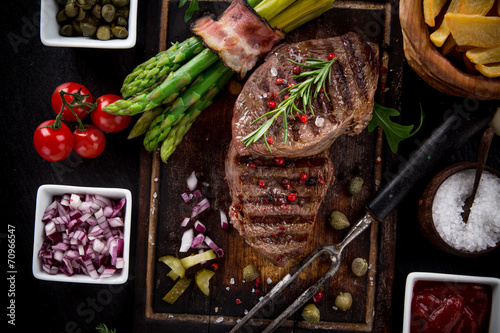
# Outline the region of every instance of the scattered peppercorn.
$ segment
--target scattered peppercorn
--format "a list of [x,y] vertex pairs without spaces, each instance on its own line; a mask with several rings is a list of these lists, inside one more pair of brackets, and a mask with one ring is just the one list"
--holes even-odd
[[248,164],[248,167],[252,168],[256,168],[257,167],[256,163],[255,163],[252,161],[251,160]]
[[242,303],[243,302],[239,299],[236,299],[235,302],[237,305]]
[[349,220],[347,219],[346,215],[339,211],[335,211],[331,213],[329,220],[330,224],[333,228],[337,230],[341,230],[346,228],[350,226]]
[[266,186],[264,181],[262,180],[260,180],[259,179],[258,184],[260,187],[265,187]]
[[290,193],[287,197],[288,200],[293,202],[294,201],[295,201],[297,197],[295,193]]
[[297,75],[300,74],[301,70],[301,67],[299,66],[294,66],[293,69],[293,74]]
[[236,205],[235,203],[233,207],[236,212],[240,212],[242,210],[242,206],[241,205],[237,203]]
[[328,60],[332,60],[337,57],[336,56],[334,53],[329,53],[328,58]]
[[306,123],[308,119],[309,118],[305,115],[301,115],[299,118],[299,119],[302,123]]
[[217,263],[213,263],[211,266],[211,267],[215,272],[218,268],[218,264]]
[[363,184],[364,182],[362,178],[360,177],[355,177],[349,180],[347,188],[348,192],[352,195],[355,195],[362,191]]
[[281,78],[277,78],[276,81],[277,84],[280,85],[283,83],[283,79]]
[[271,145],[275,142],[274,141],[272,138],[267,138],[267,143]]
[[276,157],[275,159],[275,163],[279,165],[282,165],[284,162],[284,158],[282,157]]
[[313,177],[310,177],[308,180],[308,184],[311,185],[315,185],[317,181],[317,178]]
[[313,297],[313,301],[316,303],[320,301],[322,299],[323,295],[322,291],[321,290],[317,292]]
[[300,175],[300,179],[303,180],[307,179],[307,174],[305,173],[301,173]]
[[277,105],[275,101],[271,101],[268,103],[268,107],[271,109],[275,109]]

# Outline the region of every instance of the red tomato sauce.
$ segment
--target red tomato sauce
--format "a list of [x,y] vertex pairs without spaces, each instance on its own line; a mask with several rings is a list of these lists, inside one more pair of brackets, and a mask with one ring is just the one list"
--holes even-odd
[[411,307],[411,333],[480,333],[487,332],[491,306],[491,288],[486,285],[467,283],[441,282],[427,281],[417,281],[414,286]]

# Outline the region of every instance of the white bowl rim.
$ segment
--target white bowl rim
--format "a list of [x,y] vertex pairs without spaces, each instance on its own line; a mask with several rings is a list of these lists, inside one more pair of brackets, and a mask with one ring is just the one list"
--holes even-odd
[[130,0],[129,7],[128,29],[129,35],[126,39],[113,39],[104,41],[81,36],[77,37],[64,37],[59,35],[56,37],[49,37],[46,29],[58,24],[55,18],[51,9],[55,5],[55,0],[41,0],[40,25],[40,38],[43,45],[53,47],[68,47],[85,48],[108,49],[127,49],[135,46],[137,37],[137,22],[138,0]]
[[[500,329],[500,316],[493,316],[493,309],[498,311],[495,313],[500,313],[500,278],[456,274],[428,272],[412,272],[408,274],[406,281],[404,304],[403,333],[410,333],[411,301],[413,297],[413,288],[416,281],[438,281],[436,282],[446,281],[458,283],[473,283],[489,285],[492,289],[489,327],[491,332],[498,332]],[[493,325],[494,330],[491,329]]]
[[[123,284],[128,280],[130,261],[130,244],[131,226],[132,220],[131,216],[132,210],[132,195],[130,190],[123,188],[113,188],[66,185],[44,184],[39,187],[37,191],[34,234],[33,237],[33,246],[32,269],[34,277],[40,280],[62,282],[96,284]],[[49,199],[50,203],[54,195],[60,195],[65,193],[92,194],[98,194],[109,197],[113,199],[126,198],[127,202],[125,206],[125,226],[130,226],[124,228],[124,246],[123,250],[124,266],[121,271],[108,278],[102,279],[93,279],[89,276],[82,274],[70,276],[60,273],[53,275],[46,273],[41,267],[41,263],[38,254],[40,247],[43,242],[43,228],[44,224],[41,220],[47,204],[47,200],[44,201],[45,194],[52,195]]]

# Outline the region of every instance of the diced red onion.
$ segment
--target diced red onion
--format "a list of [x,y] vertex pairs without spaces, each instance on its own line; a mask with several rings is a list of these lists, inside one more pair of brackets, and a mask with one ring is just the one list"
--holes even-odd
[[123,250],[124,246],[124,233],[123,208],[127,202],[124,198],[115,203],[111,199],[98,195],[91,195],[65,194],[52,202],[45,210],[43,218],[45,235],[46,239],[43,243],[38,254],[42,261],[43,270],[49,274],[56,274],[60,271],[69,276],[76,274],[86,274],[94,279],[112,276],[115,271],[124,268]]
[[194,206],[192,211],[191,218],[193,218],[210,207],[210,204],[207,198],[203,198],[198,204]]
[[194,224],[194,226],[195,230],[196,230],[201,233],[205,233],[206,229],[205,225],[201,223],[201,222],[197,220]]
[[190,247],[192,248],[196,248],[196,247],[204,242],[205,236],[201,233],[200,233],[195,237],[193,239]]
[[217,255],[219,258],[224,256],[224,254],[223,250],[219,247],[207,236],[205,236],[205,242],[210,248],[214,250],[214,251]]
[[186,192],[185,192],[181,194],[181,196],[185,203],[189,202],[192,198],[192,195],[191,195]]
[[200,190],[196,190],[193,192],[193,196],[198,199],[203,197],[203,195],[201,191]]
[[198,184],[198,180],[197,180],[195,172],[193,171],[189,177],[187,179],[187,186],[190,191],[193,192],[196,188]]
[[228,227],[228,221],[226,213],[222,210],[220,210],[220,214],[221,226],[223,229],[227,229]]
[[186,217],[185,217],[181,223],[181,227],[186,227],[188,224],[190,220],[190,218]]
[[184,232],[181,241],[181,245],[179,251],[180,252],[187,252],[191,247],[194,237],[194,230],[191,228]]

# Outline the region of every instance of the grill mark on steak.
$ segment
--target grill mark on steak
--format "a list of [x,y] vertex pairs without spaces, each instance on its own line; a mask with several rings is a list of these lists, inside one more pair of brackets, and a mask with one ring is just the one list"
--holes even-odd
[[[378,81],[378,46],[365,41],[355,33],[349,33],[340,37],[307,41],[291,44],[282,44],[269,53],[263,64],[256,69],[244,86],[235,104],[232,125],[233,142],[239,154],[254,156],[312,156],[329,147],[337,137],[343,134],[359,134],[366,126],[370,120]],[[288,58],[304,64],[307,57],[326,60],[330,52],[335,53],[338,59],[332,66],[332,83],[327,86],[326,94],[321,94],[313,101],[314,115],[307,111],[306,113],[309,119],[306,123],[302,123],[291,115],[287,118],[288,128],[288,137],[284,139],[283,119],[280,115],[265,134],[274,140],[270,153],[263,138],[247,146],[240,140],[264,123],[269,118],[265,117],[253,123],[254,120],[270,111],[268,104],[270,100],[264,96],[268,92],[281,92],[286,85],[278,85],[275,78],[280,77],[287,83],[296,83],[292,73],[294,64],[288,61]],[[273,99],[279,104],[283,99],[284,92]],[[315,122],[317,118],[323,118],[323,126],[316,126]],[[301,102],[296,103],[301,108]]]
[[[228,150],[225,163],[225,170],[232,200],[232,208],[229,215],[231,223],[238,232],[258,252],[277,266],[284,266],[291,260],[297,260],[304,253],[308,238],[312,231],[319,207],[322,201],[334,179],[334,166],[327,156],[327,151],[315,156],[307,157],[285,158],[281,165],[272,157],[253,157],[238,155],[232,143]],[[305,173],[310,177],[315,177],[316,182],[308,182],[309,178],[305,180],[300,179],[301,173]],[[291,192],[296,193],[296,199],[291,201],[287,197]],[[265,186],[258,185],[259,180],[264,181]],[[285,185],[290,184],[289,190]]]

